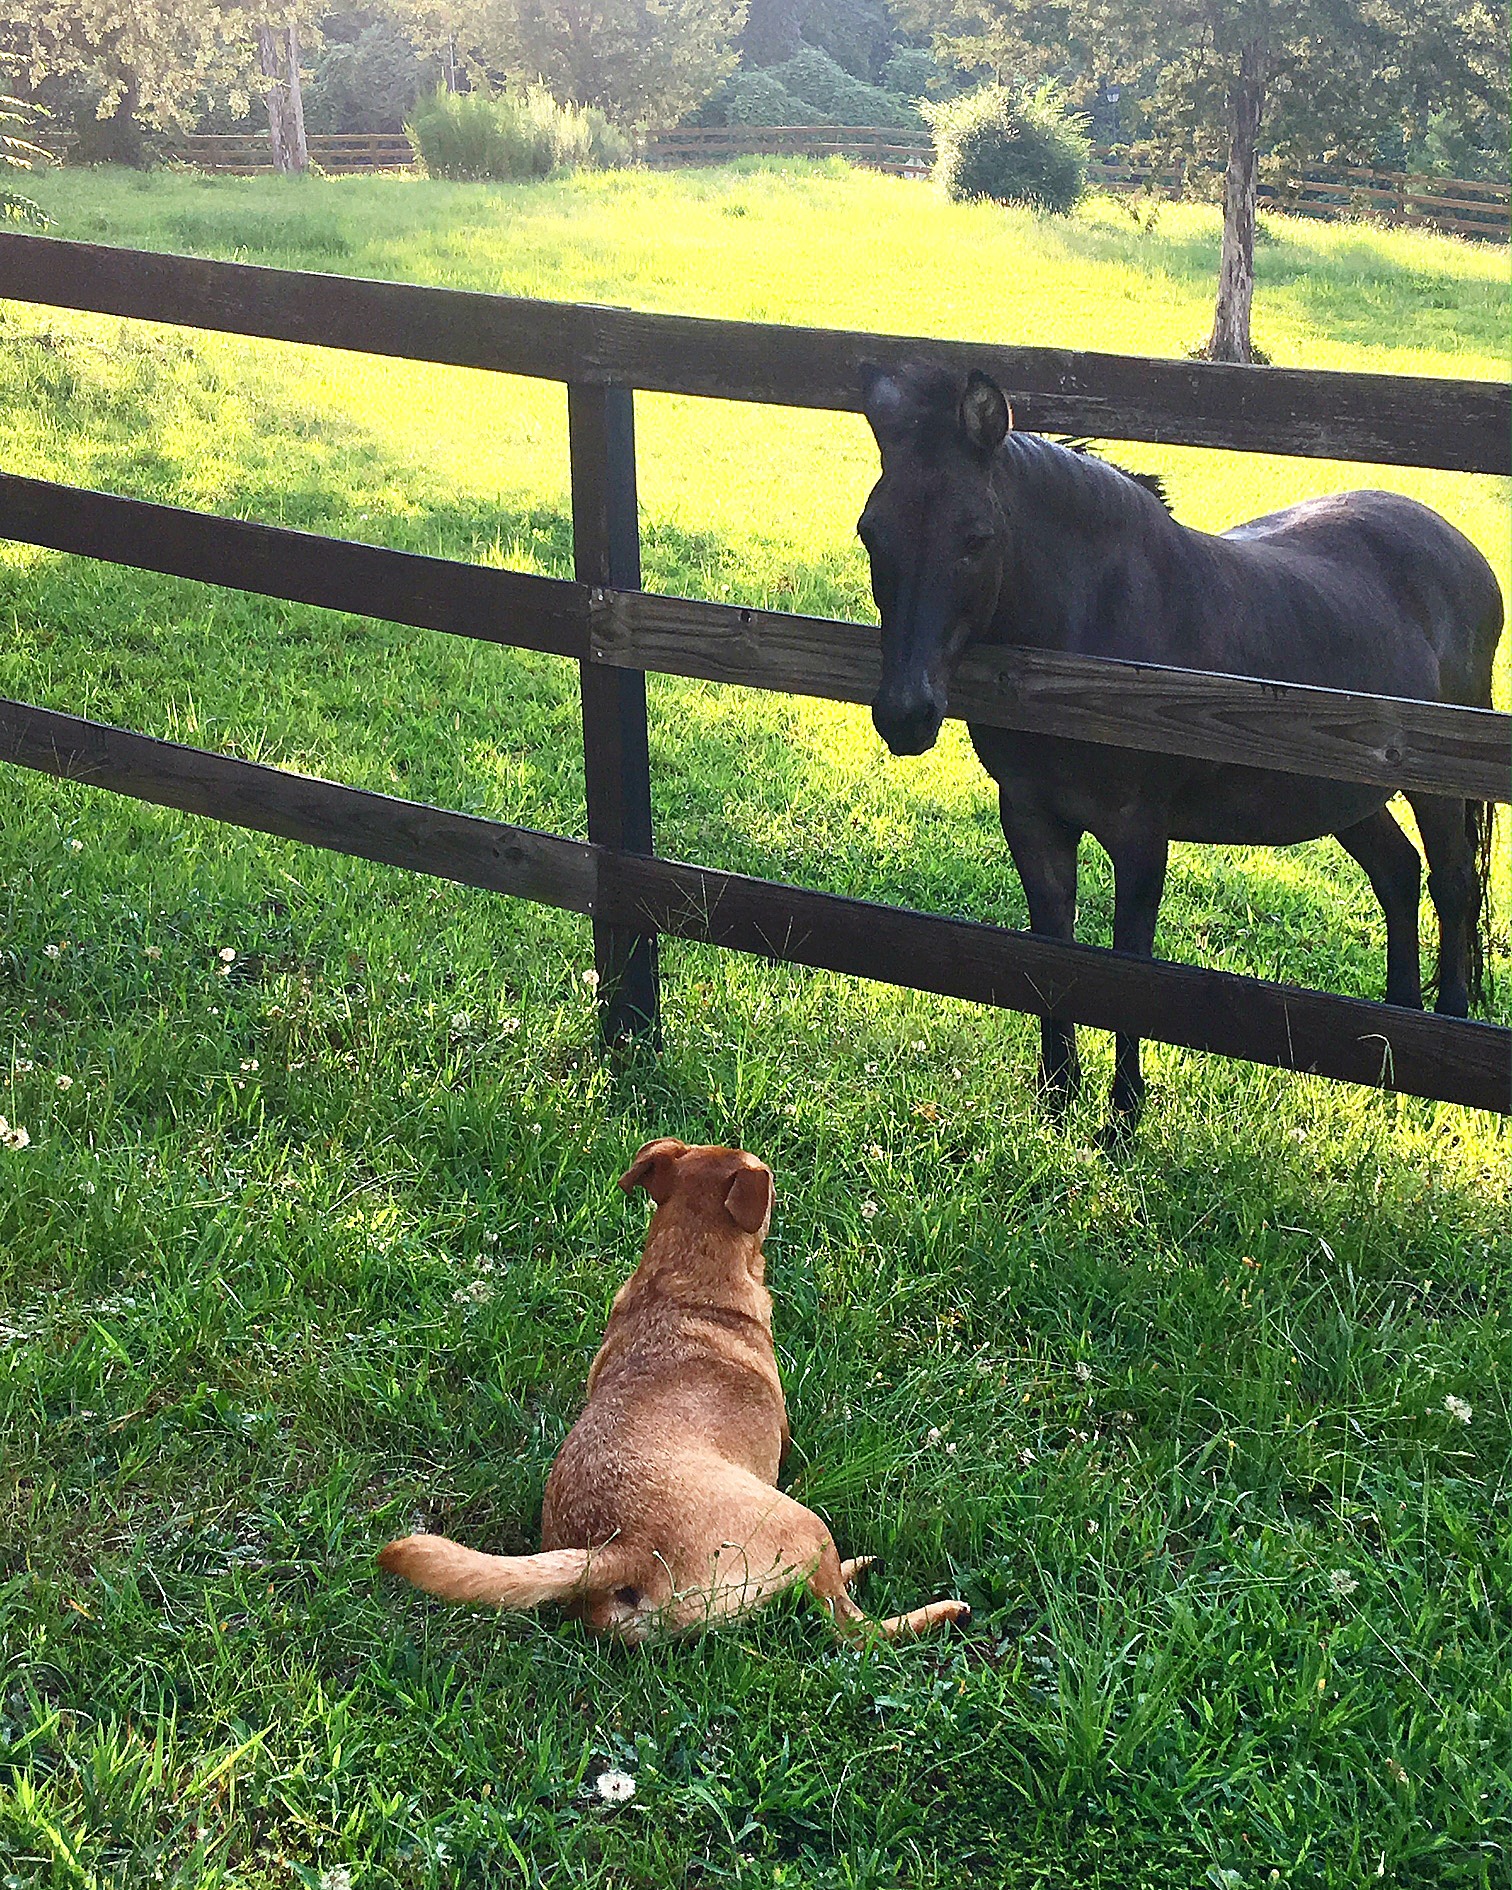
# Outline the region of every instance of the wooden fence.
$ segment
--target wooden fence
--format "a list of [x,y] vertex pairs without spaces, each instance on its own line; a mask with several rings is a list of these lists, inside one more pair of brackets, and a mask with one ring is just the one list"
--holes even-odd
[[[633,389],[854,412],[862,360],[984,368],[1008,390],[1021,423],[1033,429],[1504,474],[1512,469],[1512,389],[1493,383],[1237,367],[717,321],[293,272],[0,233],[0,298],[556,380],[567,384],[575,579],[559,580],[338,540],[0,474],[0,536],[88,557],[427,629],[551,653],[580,664],[588,818],[587,843],[360,791],[12,701],[0,702],[0,759],[279,835],[583,913],[592,917],[605,1033],[612,1041],[658,1029],[657,934],[666,934],[1302,1071],[1505,1112],[1512,1103],[1512,1035],[1506,1029],[837,897],[654,857],[644,675],[647,670],[847,701],[869,701],[880,669],[874,628],[650,594],[640,590]],[[952,689],[952,715],[1124,746],[1507,801],[1512,717],[1492,712],[1032,651],[992,650],[964,663]]]
[[[402,133],[365,133],[357,134],[310,134],[306,141],[312,163],[327,173],[341,174],[412,168],[417,158],[408,138]],[[271,172],[274,166],[266,130],[232,134],[195,134],[178,137],[170,147],[173,158],[207,172],[243,175]],[[62,137],[32,134],[30,140],[61,161],[67,159],[71,141]]]
[[[1261,199],[1291,213],[1328,218],[1371,216],[1394,224],[1425,225],[1484,239],[1506,241],[1509,233],[1509,189],[1501,184],[1334,166],[1307,167],[1294,181],[1261,185]],[[754,127],[688,128],[647,133],[644,161],[655,167],[713,163],[744,155],[821,157],[838,154],[857,164],[898,175],[924,177],[933,172],[934,148],[928,137],[876,127],[796,126],[771,129]],[[1099,146],[1088,166],[1092,184],[1120,195],[1145,190],[1170,199],[1182,197],[1188,184],[1183,169],[1140,164],[1121,151]]]

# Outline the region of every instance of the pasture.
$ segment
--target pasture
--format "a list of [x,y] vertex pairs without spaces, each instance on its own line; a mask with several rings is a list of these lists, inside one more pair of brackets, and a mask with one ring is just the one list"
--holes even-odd
[[[1505,1882],[1509,1838],[1505,1135],[1491,1118],[1152,1048],[1150,1112],[1126,1159],[1096,1152],[1108,1045],[1089,1038],[1089,1101],[1058,1127],[1034,1103],[1032,1021],[675,944],[665,945],[666,1054],[615,1073],[596,1054],[587,927],[576,920],[10,771],[4,777],[5,1115],[31,1146],[0,1152],[0,1872],[25,1885],[940,1885],[1482,1885]],[[56,174],[36,185],[65,236],[549,297],[908,332],[1176,354],[1206,333],[1217,232],[1211,210],[1173,207],[1147,232],[1105,199],[1066,223],[942,203],[922,186],[802,163],[513,187]],[[853,1552],[883,1557],[862,1598],[878,1614],[950,1590],[976,1609],[966,1636],[858,1654],[795,1603],[696,1646],[608,1653],[543,1623],[450,1612],[377,1578],[371,1553],[418,1516],[479,1547],[532,1547],[542,1482],[644,1222],[612,1180],[652,1132],[740,1142],[772,1161],[779,1193],[768,1268],[796,1441],[788,1480]],[[555,574],[569,570],[564,398],[556,386],[5,306],[0,332],[8,470]],[[576,677],[560,663],[6,546],[0,556],[3,693],[416,798],[581,835]],[[987,781],[955,724],[928,758],[888,761],[863,711],[659,679],[650,712],[660,851],[839,891],[1023,925]],[[860,420],[644,396],[637,402],[647,586],[832,615],[869,614],[853,527],[876,462]],[[1257,339],[1281,364],[1505,376],[1506,251],[1425,235],[1274,219],[1259,258]],[[1157,949],[1170,956],[1376,996],[1384,928],[1363,877],[1329,841],[1283,853],[1177,848]],[[1508,574],[1505,481],[1129,445],[1121,459],[1166,474],[1179,517],[1215,528],[1308,493],[1374,482],[1438,505]],[[1108,941],[1109,877],[1086,849],[1082,937]],[[635,1774],[634,1801],[606,1807],[590,1782],[608,1764]]]

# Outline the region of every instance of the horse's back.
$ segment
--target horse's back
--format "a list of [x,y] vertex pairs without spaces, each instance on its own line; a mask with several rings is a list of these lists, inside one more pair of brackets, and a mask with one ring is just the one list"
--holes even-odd
[[[1488,704],[1491,664],[1502,626],[1503,604],[1496,575],[1475,543],[1438,512],[1403,494],[1364,489],[1307,500],[1229,529],[1219,542],[1240,556],[1236,576],[1254,586],[1257,599],[1273,587],[1298,601],[1305,621],[1309,604],[1318,609],[1316,653],[1337,639],[1337,652],[1350,669],[1349,648],[1368,658],[1371,674],[1336,676],[1331,685]],[[1425,658],[1438,673],[1433,679],[1420,666]]]

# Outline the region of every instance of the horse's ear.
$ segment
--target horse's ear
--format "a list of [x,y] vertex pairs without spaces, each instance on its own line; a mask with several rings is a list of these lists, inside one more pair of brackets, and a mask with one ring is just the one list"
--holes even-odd
[[988,459],[995,455],[1013,424],[1012,412],[1002,391],[992,379],[978,370],[972,370],[960,402],[959,415],[961,426],[971,446]]
[[905,405],[905,394],[900,382],[879,364],[868,360],[859,364],[859,376],[862,393],[862,409],[880,445],[885,439],[896,435]]
[[662,1204],[671,1193],[676,1163],[687,1150],[687,1145],[678,1139],[668,1137],[655,1140],[642,1146],[629,1168],[620,1179],[620,1186],[627,1194],[642,1185],[657,1205]]

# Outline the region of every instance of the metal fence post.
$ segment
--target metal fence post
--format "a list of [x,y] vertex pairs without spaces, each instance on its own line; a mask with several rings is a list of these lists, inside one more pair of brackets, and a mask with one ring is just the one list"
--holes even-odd
[[[641,588],[632,389],[624,387],[573,383],[568,388],[569,429],[575,576],[580,583],[621,589]],[[596,845],[645,854],[654,852],[644,673],[585,662],[580,665],[588,837]],[[638,1039],[660,1043],[658,936],[594,920],[594,937],[602,1034],[610,1046]]]

